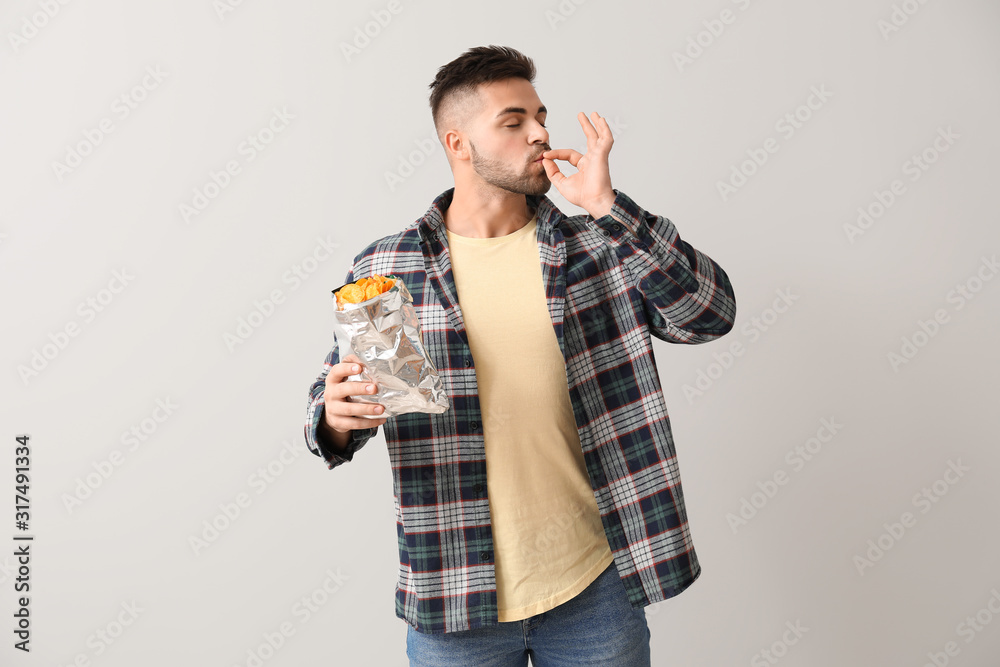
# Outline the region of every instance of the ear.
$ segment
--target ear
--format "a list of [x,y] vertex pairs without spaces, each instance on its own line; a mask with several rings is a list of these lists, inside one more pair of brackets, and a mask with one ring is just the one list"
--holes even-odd
[[449,161],[453,160],[460,161],[471,159],[471,155],[468,149],[468,143],[464,134],[456,130],[450,130],[445,134],[444,141],[444,145]]

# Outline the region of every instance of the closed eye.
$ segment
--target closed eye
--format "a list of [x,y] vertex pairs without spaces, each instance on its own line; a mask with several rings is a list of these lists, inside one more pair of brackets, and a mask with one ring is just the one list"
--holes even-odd
[[[505,125],[505,127],[517,127],[521,124],[512,124],[510,125]],[[540,124],[543,128],[547,128],[547,126],[545,124],[541,123]]]

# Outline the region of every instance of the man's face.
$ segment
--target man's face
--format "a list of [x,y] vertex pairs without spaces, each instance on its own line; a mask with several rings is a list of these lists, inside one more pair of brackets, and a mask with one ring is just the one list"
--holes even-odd
[[469,143],[472,166],[477,175],[485,182],[510,192],[529,195],[542,195],[550,189],[551,183],[540,160],[542,151],[550,150],[548,133],[543,124],[547,114],[531,83],[522,78],[511,78],[479,86],[482,103],[481,111],[475,119],[469,135]]

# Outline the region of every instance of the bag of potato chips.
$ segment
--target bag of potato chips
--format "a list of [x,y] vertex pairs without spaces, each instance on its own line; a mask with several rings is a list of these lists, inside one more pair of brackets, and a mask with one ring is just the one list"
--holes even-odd
[[376,394],[351,396],[350,401],[382,404],[386,410],[380,415],[360,415],[374,420],[410,412],[443,413],[451,407],[441,380],[423,345],[419,322],[412,304],[412,297],[400,278],[376,274],[333,289],[336,335],[340,359],[354,353],[366,365],[361,373],[349,376],[348,381],[373,381],[378,389]]

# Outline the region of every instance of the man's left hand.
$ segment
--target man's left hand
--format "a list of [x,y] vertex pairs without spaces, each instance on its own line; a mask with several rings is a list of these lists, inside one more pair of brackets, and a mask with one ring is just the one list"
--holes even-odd
[[[608,159],[613,142],[612,132],[606,120],[596,112],[592,113],[596,128],[583,112],[579,112],[578,118],[587,137],[587,152],[584,156],[574,149],[560,149],[545,151],[542,155],[544,168],[548,177],[567,201],[582,208],[596,219],[608,214],[616,197],[611,184]],[[554,160],[565,160],[577,169],[577,173],[567,176],[560,171]]]

